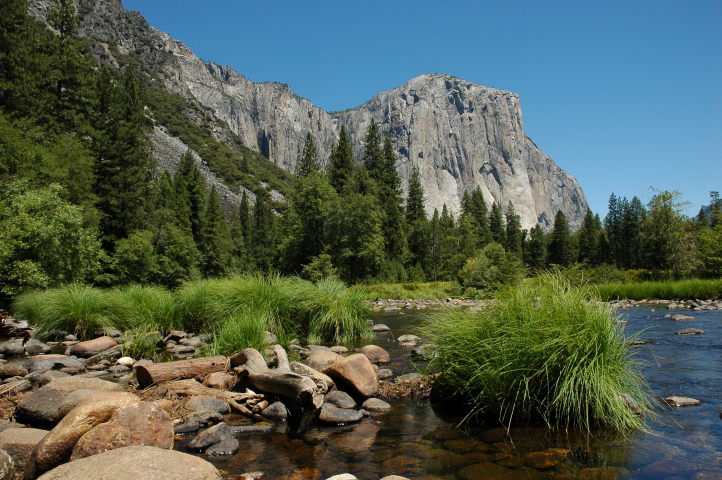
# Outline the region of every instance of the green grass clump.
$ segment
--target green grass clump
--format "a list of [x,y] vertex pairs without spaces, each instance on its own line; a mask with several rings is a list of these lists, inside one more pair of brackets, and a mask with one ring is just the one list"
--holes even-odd
[[310,343],[315,343],[330,340],[345,342],[357,338],[363,338],[372,336],[371,324],[367,320],[369,311],[364,301],[365,297],[363,293],[356,290],[347,288],[341,281],[334,279],[326,279],[318,282],[314,289],[310,291],[303,303],[303,307],[307,310],[307,322],[306,326],[307,338]]
[[633,300],[652,299],[672,299],[681,300],[722,298],[722,279],[687,279],[689,280],[665,281],[650,281],[631,283],[619,283],[601,284],[596,286],[602,300],[629,299]]
[[430,372],[440,374],[436,385],[445,396],[459,399],[469,407],[468,419],[497,419],[503,423],[539,421],[551,426],[577,426],[587,429],[600,425],[620,432],[640,428],[643,420],[629,408],[626,399],[634,402],[643,411],[649,411],[645,384],[630,356],[629,341],[610,309],[594,299],[591,291],[572,287],[558,276],[548,275],[527,282],[520,286],[502,291],[488,308],[473,314],[459,311],[448,311],[434,318],[424,332],[437,349],[428,367]]
[[174,316],[174,294],[160,287],[136,285],[117,291],[118,299],[124,306],[130,317],[129,321],[133,328],[167,333],[171,329],[181,328],[180,322]]
[[265,333],[268,321],[268,312],[263,312],[256,310],[239,313],[230,318],[220,326],[214,334],[213,341],[209,346],[205,352],[209,355],[230,355],[244,348],[255,348],[261,352],[267,345],[265,338]]
[[360,291],[368,300],[383,299],[412,300],[430,300],[461,296],[462,292],[459,284],[455,282],[432,282],[418,283],[413,282],[409,283],[384,283],[352,286],[352,290]]
[[71,284],[65,287],[38,292],[31,292],[20,295],[14,300],[13,309],[17,316],[38,327],[37,337],[43,339],[53,338],[60,332],[66,332],[75,334],[80,338],[91,338],[97,330],[105,328],[116,328],[124,330],[130,327],[131,316],[126,305],[122,302],[117,292],[109,291],[78,284]]

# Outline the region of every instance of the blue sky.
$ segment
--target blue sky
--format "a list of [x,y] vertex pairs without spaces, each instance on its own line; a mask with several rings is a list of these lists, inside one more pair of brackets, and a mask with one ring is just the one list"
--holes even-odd
[[609,193],[649,200],[651,187],[681,191],[689,214],[696,214],[700,204],[706,203],[709,190],[722,190],[722,4],[719,0],[535,1],[346,1],[122,0],[126,9],[139,10],[151,24],[184,42],[201,58],[230,66],[253,81],[284,81],[302,96],[330,111],[355,107],[381,91],[399,86],[422,73],[447,73],[483,85],[514,91],[520,95],[527,134],[563,168],[578,179],[594,211],[605,215]]

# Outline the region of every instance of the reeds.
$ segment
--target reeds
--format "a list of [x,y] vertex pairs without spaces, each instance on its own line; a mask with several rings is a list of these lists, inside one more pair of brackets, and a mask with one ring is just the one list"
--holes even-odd
[[630,283],[619,283],[601,284],[596,286],[602,300],[629,299],[633,300],[652,299],[686,300],[699,299],[711,299],[722,298],[722,279],[687,279],[689,280],[649,281]]
[[649,410],[645,384],[630,356],[629,340],[608,307],[594,300],[592,291],[572,287],[558,276],[548,275],[527,282],[521,286],[502,291],[488,308],[473,314],[459,311],[448,311],[435,317],[426,328],[425,334],[437,347],[436,354],[429,364],[429,372],[441,374],[436,385],[445,396],[460,399],[468,408],[468,419],[496,419],[507,425],[517,421],[530,422],[539,421],[551,426],[577,426],[587,429],[600,425],[620,432],[641,427],[642,421],[629,405],[633,404],[643,412]]

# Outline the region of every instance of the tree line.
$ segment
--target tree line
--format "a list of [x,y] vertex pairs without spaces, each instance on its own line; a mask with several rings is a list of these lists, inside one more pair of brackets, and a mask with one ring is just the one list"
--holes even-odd
[[272,200],[271,191],[261,183],[249,191],[242,189],[240,203],[224,211],[215,188],[208,188],[192,152],[185,153],[174,173],[158,173],[148,147],[154,114],[147,107],[147,80],[142,72],[129,67],[120,70],[98,65],[86,42],[77,36],[78,21],[73,0],[57,0],[49,15],[52,32],[27,15],[25,0],[9,0],[0,19],[0,286],[3,296],[78,280],[107,286],[135,282],[176,286],[187,280],[252,271],[277,271],[316,279],[334,274],[347,282],[453,280],[499,272],[500,278],[521,270],[541,271],[553,265],[594,267],[604,265],[676,277],[692,275],[719,276],[722,272],[720,201],[713,193],[710,210],[692,221],[683,217],[674,192],[657,192],[645,207],[640,200],[610,197],[609,212],[603,221],[589,210],[579,231],[571,233],[563,212],[557,212],[550,233],[539,226],[524,231],[514,207],[486,199],[479,188],[464,194],[459,215],[453,216],[445,206],[427,217],[419,170],[412,170],[405,195],[396,166],[396,151],[372,120],[362,144],[354,147],[344,126],[328,158],[321,159],[309,132],[297,163],[293,186],[283,203]]

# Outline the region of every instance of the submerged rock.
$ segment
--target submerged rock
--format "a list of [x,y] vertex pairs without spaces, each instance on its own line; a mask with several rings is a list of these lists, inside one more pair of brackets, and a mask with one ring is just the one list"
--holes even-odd
[[349,395],[345,392],[337,390],[326,394],[325,401],[339,408],[346,409],[356,408],[356,403],[354,399]]
[[362,413],[356,410],[351,409],[339,408],[327,403],[325,403],[321,408],[319,418],[322,422],[340,424],[355,423],[361,420],[363,417]]
[[676,407],[683,407],[700,405],[702,402],[699,400],[693,398],[677,396],[671,396],[664,399],[665,403],[671,406]]
[[675,333],[675,334],[680,335],[700,335],[705,333],[703,330],[694,328],[686,328],[688,329],[683,329],[676,332]]

